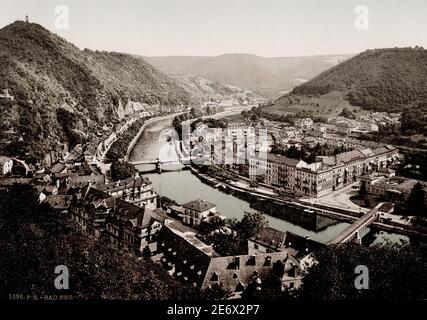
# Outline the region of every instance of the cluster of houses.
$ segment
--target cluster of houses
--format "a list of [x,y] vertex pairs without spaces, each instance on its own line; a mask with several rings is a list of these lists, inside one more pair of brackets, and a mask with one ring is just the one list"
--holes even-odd
[[368,115],[363,115],[355,119],[349,119],[342,116],[331,117],[327,119],[326,123],[316,123],[310,118],[302,118],[295,121],[294,126],[295,128],[311,135],[325,137],[327,133],[344,135],[345,136],[353,134],[360,134],[379,131],[380,125],[393,125],[400,126],[400,118],[401,114],[399,113],[373,112]]
[[295,127],[307,133],[313,134],[313,135],[325,137],[327,133],[337,133],[343,135],[349,135],[353,133],[358,133],[379,132],[379,127],[375,120],[369,119],[360,119],[358,120],[350,119],[340,116],[329,119],[326,123],[316,123],[310,118],[297,119],[294,124]]
[[251,179],[266,183],[303,196],[318,197],[323,196],[358,180],[363,174],[374,172],[381,168],[391,165],[395,161],[399,159],[398,150],[392,146],[386,146],[375,149],[358,149],[327,157],[316,157],[316,162],[309,164],[302,160],[293,159],[268,153],[266,157],[251,157],[249,160],[249,175]]
[[403,204],[407,203],[414,187],[417,183],[421,184],[424,191],[426,206],[427,204],[427,184],[424,182],[400,176],[395,176],[394,170],[387,168],[381,168],[376,172],[369,174],[362,175],[360,178],[360,188],[365,190],[367,194],[374,195],[380,197],[386,201]]
[[[108,240],[110,244],[119,250],[124,250],[136,256],[151,256],[153,260],[163,265],[165,270],[185,284],[202,290],[219,286],[231,292],[234,298],[239,297],[249,287],[260,289],[264,280],[275,270],[281,270],[280,277],[282,288],[299,288],[305,270],[314,263],[313,252],[320,244],[302,237],[268,228],[262,230],[259,234],[248,240],[248,254],[234,256],[222,256],[216,253],[212,247],[202,242],[196,235],[199,229],[205,224],[212,224],[226,219],[217,210],[216,205],[202,200],[195,200],[181,205],[167,206],[164,210],[158,207],[158,198],[149,179],[137,175],[128,179],[112,182],[96,166],[87,162],[82,149],[80,154],[76,154],[65,161],[58,161],[47,169],[32,173],[31,177],[1,176],[1,188],[6,188],[18,183],[32,184],[39,191],[40,201],[61,212],[67,213],[69,220],[84,231],[96,237]],[[9,170],[10,159],[3,157],[0,159],[3,166],[2,174]],[[181,224],[191,228],[184,231],[175,226]]]
[[218,286],[231,293],[233,298],[239,298],[244,291],[250,287],[261,290],[263,282],[272,273],[274,268],[278,271],[283,290],[296,288],[300,286],[305,271],[315,263],[313,252],[323,246],[318,243],[305,238],[297,236],[288,232],[282,232],[268,227],[262,230],[256,235],[248,240],[248,254],[233,256],[221,256],[216,253],[211,246],[205,244],[192,233],[180,231],[170,226],[171,222],[167,221],[158,236],[158,252],[160,260],[170,274],[187,284],[201,290]]
[[[0,156],[0,188],[7,188],[17,183],[33,185],[39,192],[39,201],[57,210],[68,214],[69,220],[86,232],[98,238],[108,239],[113,246],[120,250],[127,250],[137,256],[146,255],[162,264],[170,274],[187,284],[202,290],[219,286],[233,293],[233,297],[239,297],[249,287],[261,289],[263,282],[274,270],[278,270],[282,288],[298,288],[306,270],[315,263],[313,253],[322,245],[307,238],[269,228],[264,229],[248,240],[247,254],[235,256],[221,256],[209,245],[200,240],[196,235],[206,225],[214,225],[225,220],[214,204],[199,199],[179,205],[160,206],[158,197],[150,180],[138,175],[119,181],[111,181],[101,165],[102,157],[120,133],[125,131],[138,118],[131,116],[111,133],[104,135],[97,141],[84,146],[76,146],[62,158],[53,162],[49,167],[36,170],[19,160]],[[389,145],[381,148],[355,150],[330,157],[319,157],[312,164],[267,153],[267,158],[259,158],[255,153],[245,154],[246,176],[258,180],[262,177],[262,182],[310,196],[316,197],[324,195],[359,179],[365,181],[373,193],[385,180],[371,178],[377,172],[383,172],[398,156],[397,150]],[[243,123],[229,123],[225,131],[232,141],[237,141],[240,135],[253,138],[258,130]],[[313,122],[305,119],[296,125],[303,130],[310,130]],[[150,112],[145,106],[129,105],[133,112]],[[232,143],[233,162],[238,163],[239,152]],[[260,141],[254,141],[253,150],[260,150]],[[14,168],[22,168],[20,177],[14,174]],[[314,130],[328,130],[316,124]],[[274,142],[268,139],[267,145]],[[249,147],[246,140],[245,148]]]

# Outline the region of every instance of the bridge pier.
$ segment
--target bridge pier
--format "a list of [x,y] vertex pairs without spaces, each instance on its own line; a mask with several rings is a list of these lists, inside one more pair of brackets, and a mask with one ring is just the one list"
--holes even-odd
[[161,163],[159,159],[156,164],[156,169],[157,173],[161,174],[162,170],[161,167]]
[[356,231],[352,240],[352,242],[360,245],[361,243],[362,245],[362,239],[360,233],[360,231]]

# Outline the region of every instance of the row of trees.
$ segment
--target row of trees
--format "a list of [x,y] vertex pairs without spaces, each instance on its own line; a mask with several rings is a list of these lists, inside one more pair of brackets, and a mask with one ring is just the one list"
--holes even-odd
[[121,161],[117,160],[112,163],[110,171],[111,171],[111,177],[113,181],[123,180],[129,178],[133,176],[138,172],[133,164],[130,163],[126,161]]
[[298,119],[310,117],[314,122],[326,122],[327,119],[324,116],[316,115],[314,110],[301,110],[296,113],[290,113],[285,115],[268,111],[263,105],[258,107],[254,107],[250,110],[245,110],[240,113],[246,119],[254,121],[261,119],[259,118],[264,118],[271,121],[283,122],[287,123],[292,124]]
[[427,107],[423,107],[419,106],[419,108],[413,108],[406,110],[402,113],[401,120],[401,129],[402,133],[408,134],[415,133],[427,133],[427,115],[425,114]]
[[177,116],[173,119],[172,125],[177,133],[178,133],[179,137],[182,138],[182,122],[187,121],[192,119],[196,119],[205,116],[212,115],[219,111],[214,108],[212,108],[208,106],[204,109],[192,107],[190,111],[186,113],[181,114]]
[[[302,280],[302,284],[299,289],[291,291],[281,291],[281,275],[280,268],[276,269],[261,285],[261,290],[247,292],[246,297],[269,300],[307,300],[311,301],[328,300],[414,300],[427,298],[427,280],[425,276],[427,269],[427,247],[424,243],[389,244],[367,247],[350,243],[334,246],[328,246],[316,253],[317,264],[310,268]],[[355,270],[360,265],[364,272],[362,280],[360,271]],[[360,288],[356,284],[363,285],[364,290]]]
[[138,133],[140,129],[143,125],[146,119],[141,119],[136,121],[123,133],[121,135],[111,146],[109,150],[106,155],[109,159],[115,161],[124,158],[127,152],[130,143],[135,137]]
[[306,146],[302,146],[298,149],[296,146],[284,147],[276,144],[272,148],[271,152],[276,154],[285,156],[289,158],[296,159],[300,159],[310,163],[314,163],[317,156],[331,156],[339,154],[353,149],[342,146],[335,146],[326,144],[321,146],[318,142],[312,149]]

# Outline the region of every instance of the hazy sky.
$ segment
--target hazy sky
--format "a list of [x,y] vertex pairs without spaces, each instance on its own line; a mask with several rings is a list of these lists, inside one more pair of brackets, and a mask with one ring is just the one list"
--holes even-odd
[[[18,19],[23,20],[27,13],[31,22],[36,22],[65,38],[81,48],[126,52],[150,56],[165,55],[217,55],[227,53],[248,53],[266,56],[292,56],[339,53],[356,53],[369,48],[419,45],[427,48],[427,0],[421,0],[218,0],[71,0],[54,1],[50,0],[0,0],[0,26],[2,27]],[[69,30],[59,30],[55,28],[55,7],[62,4],[69,8]],[[355,27],[356,14],[354,9],[359,5],[365,5],[369,10],[369,28],[361,30]]]

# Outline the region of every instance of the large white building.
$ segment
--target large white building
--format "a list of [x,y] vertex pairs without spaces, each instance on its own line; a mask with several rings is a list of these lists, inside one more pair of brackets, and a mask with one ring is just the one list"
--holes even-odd
[[318,157],[315,163],[309,164],[301,160],[291,159],[281,156],[270,155],[265,159],[261,159],[254,157],[250,159],[249,175],[251,179],[260,181],[285,190],[290,193],[303,196],[318,197],[322,196],[356,181],[364,174],[375,171],[379,168],[387,167],[392,162],[398,158],[398,150],[392,146],[385,146],[374,150],[368,149],[360,149],[342,153],[332,157]]

